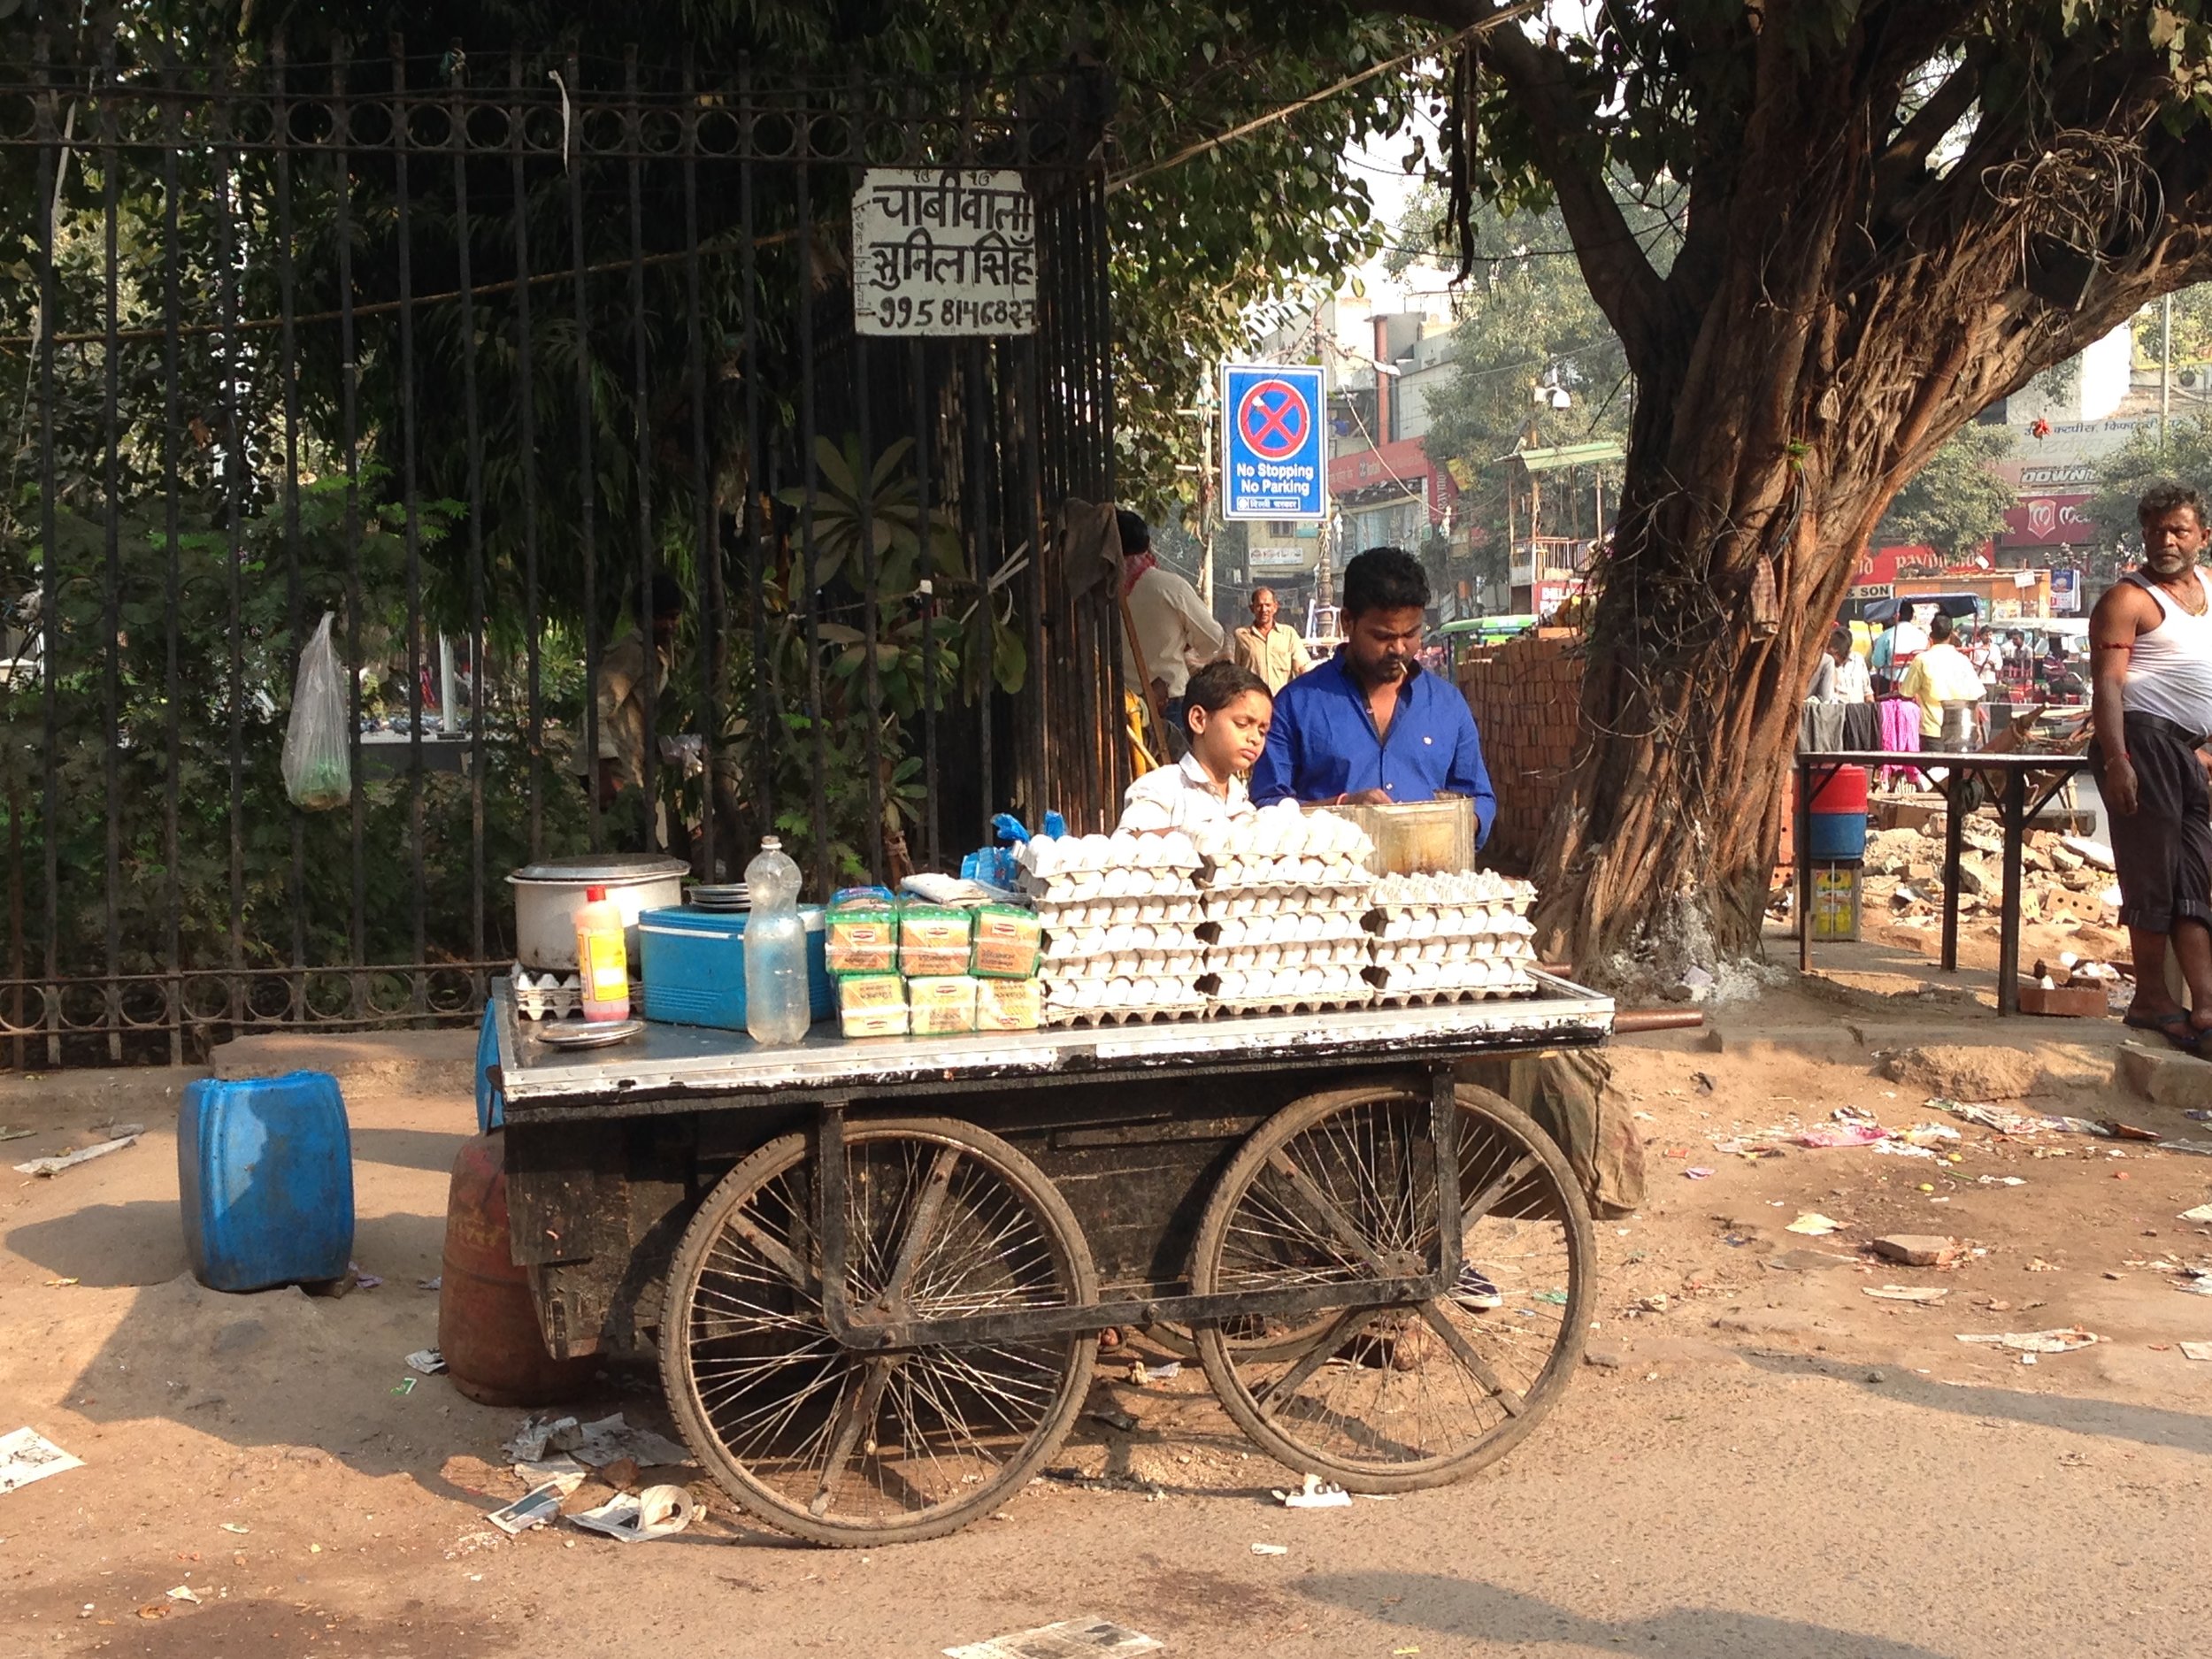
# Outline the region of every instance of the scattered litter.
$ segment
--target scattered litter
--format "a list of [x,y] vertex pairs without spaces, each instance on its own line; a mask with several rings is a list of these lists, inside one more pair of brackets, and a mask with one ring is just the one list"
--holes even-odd
[[563,1453],[537,1462],[518,1462],[512,1465],[513,1472],[533,1489],[549,1484],[558,1486],[565,1497],[581,1485],[588,1471],[575,1459]]
[[233,1523],[220,1524],[220,1530],[238,1535],[247,1535],[250,1532],[250,1528],[244,1525]]
[[28,1138],[36,1133],[33,1128],[18,1128],[0,1125],[0,1142]]
[[1870,1146],[1890,1140],[1889,1132],[1878,1126],[1854,1123],[1832,1128],[1817,1128],[1801,1133],[1794,1138],[1797,1145],[1812,1148],[1828,1148]]
[[2212,1109],[2187,1109],[2183,1115],[2194,1121],[2204,1123],[2212,1124]]
[[1794,1233],[1816,1236],[1831,1234],[1839,1230],[1842,1225],[1833,1219],[1815,1212],[1805,1212],[1789,1224],[1786,1230]]
[[1171,1380],[1179,1376],[1183,1363],[1179,1360],[1172,1360],[1158,1364],[1141,1367],[1146,1381],[1161,1381]]
[[201,1598],[190,1586],[181,1585],[167,1590],[166,1596],[170,1601],[196,1605],[201,1604]]
[[1352,1497],[1341,1486],[1323,1482],[1316,1474],[1309,1473],[1304,1476],[1302,1490],[1295,1492],[1275,1490],[1272,1494],[1284,1506],[1296,1509],[1318,1509],[1352,1507]]
[[626,1542],[645,1541],[673,1535],[686,1529],[697,1514],[697,1505],[680,1486],[658,1484],[634,1494],[620,1494],[596,1508],[574,1513],[568,1517],[575,1525]]
[[1988,1334],[1958,1334],[1956,1340],[1968,1344],[1998,1346],[2027,1355],[2069,1353],[2093,1345],[2104,1339],[2078,1327],[2067,1327],[2037,1332]]
[[1700,1180],[1710,1178],[1716,1172],[1711,1167],[1697,1166],[1687,1167],[1684,1171],[1685,1178],[1693,1180]]
[[2212,1141],[2180,1139],[2163,1139],[2157,1142],[2158,1149],[2180,1152],[2192,1155],[2212,1156]]
[[47,1287],[66,1287],[79,1285],[81,1281],[78,1277],[63,1277],[46,1279],[43,1284]]
[[1983,1175],[1977,1178],[1979,1185],[1996,1185],[2007,1187],[2020,1187],[2027,1183],[2021,1178],[2010,1176],[1996,1177]]
[[1947,1287],[1910,1286],[1886,1285],[1879,1287],[1862,1286],[1863,1294],[1875,1299],[1928,1305],[1939,1303],[1951,1293]]
[[27,1426],[0,1436],[0,1494],[11,1492],[43,1478],[82,1466],[84,1463]]
[[142,1125],[127,1125],[123,1133],[111,1139],[68,1153],[35,1159],[13,1166],[17,1172],[39,1177],[50,1177],[65,1171],[124,1148],[134,1143],[143,1132]]
[[1159,1640],[1094,1616],[1086,1616],[941,1651],[949,1659],[1086,1659],[1101,1653],[1132,1655],[1158,1651],[1164,1645]]
[[355,1283],[357,1288],[371,1290],[380,1287],[384,1281],[380,1276],[371,1274],[365,1274],[356,1271]]
[[2025,1264],[2024,1271],[2034,1272],[2056,1272],[2063,1270],[2039,1256],[2032,1256]]
[[442,1275],[417,1281],[418,1289],[434,1292],[442,1289]]
[[[2212,1296],[2212,1274],[2192,1271],[2189,1275],[2175,1281],[2177,1288],[2193,1294]],[[0,1475],[0,1489],[4,1489],[4,1477]],[[0,1440],[0,1447],[5,1443]]]
[[2190,1361],[2212,1362],[2212,1341],[2181,1341],[2178,1346],[2185,1357]]
[[1883,1258],[1909,1266],[1940,1267],[1951,1265],[1968,1255],[1971,1246],[1958,1239],[1946,1235],[1902,1234],[1881,1237],[1871,1240],[1870,1248]]
[[2104,1125],[2082,1118],[2064,1116],[2048,1117],[2021,1112],[1988,1102],[1961,1102],[1933,1096],[1926,1102],[1928,1107],[2012,1137],[2031,1137],[2047,1131],[2112,1139],[2111,1132]]
[[534,1417],[526,1419],[501,1449],[504,1462],[535,1463],[550,1452],[572,1452],[582,1464],[601,1468],[626,1457],[645,1467],[682,1465],[693,1461],[687,1448],[650,1430],[628,1425],[622,1413],[580,1425],[574,1417]]
[[426,1377],[445,1372],[447,1366],[441,1350],[433,1348],[413,1351],[405,1357],[405,1363],[413,1371]]
[[1654,1313],[1664,1313],[1671,1305],[1671,1299],[1664,1292],[1646,1295],[1639,1299],[1635,1308],[1638,1311]]
[[544,1525],[557,1514],[565,1494],[557,1482],[548,1482],[486,1517],[494,1525],[511,1535]]
[[1252,1554],[1262,1555],[1286,1555],[1289,1553],[1286,1546],[1271,1543],[1255,1542],[1250,1546]]
[[1566,1291],[1555,1289],[1548,1289],[1532,1293],[1531,1299],[1551,1305],[1564,1306],[1569,1299]]
[[1939,1155],[1928,1148],[1914,1144],[1907,1141],[1893,1138],[1871,1145],[1869,1149],[1874,1154],[1895,1156],[1933,1158]]
[[414,1376],[405,1377],[389,1391],[393,1394],[411,1396],[419,1379]]
[[1117,1409],[1087,1412],[1087,1417],[1118,1431],[1125,1432],[1133,1431],[1138,1426],[1137,1419],[1128,1413]]

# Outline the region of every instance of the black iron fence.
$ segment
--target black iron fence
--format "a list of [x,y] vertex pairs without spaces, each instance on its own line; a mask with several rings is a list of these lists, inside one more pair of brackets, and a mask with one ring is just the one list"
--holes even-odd
[[[25,279],[0,285],[0,390],[7,428],[0,511],[0,803],[7,867],[0,975],[0,1060],[17,1066],[184,1058],[214,1038],[263,1025],[396,1024],[468,1013],[513,948],[504,875],[528,858],[597,848],[672,849],[702,874],[736,879],[763,833],[795,848],[815,890],[954,860],[1002,809],[1102,824],[1122,784],[1112,582],[1063,545],[1064,503],[1110,498],[1112,435],[1099,87],[1079,73],[1003,87],[798,85],[620,61],[409,56],[396,41],[376,59],[188,63],[116,44],[98,65],[0,61],[0,259]],[[860,333],[855,289],[968,273],[938,196],[917,188],[912,246],[855,245],[855,196],[893,168],[1005,182],[989,276],[1019,298],[941,334],[912,306]],[[297,805],[280,765],[300,650],[326,613],[345,671],[344,781],[324,810]]]

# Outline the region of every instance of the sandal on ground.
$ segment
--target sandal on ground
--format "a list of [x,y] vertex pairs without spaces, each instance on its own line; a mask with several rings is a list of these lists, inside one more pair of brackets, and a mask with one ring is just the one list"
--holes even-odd
[[2184,1052],[2212,1062],[2212,1027],[2198,1027],[2185,1019],[2180,1025],[2165,1028],[2164,1034],[2170,1045]]
[[2170,1013],[2154,1016],[2141,1016],[2131,1010],[2123,1016],[2122,1024],[2131,1028],[2157,1032],[2170,1035],[2179,1027],[2185,1025],[2191,1018],[2188,1010],[2179,1010]]

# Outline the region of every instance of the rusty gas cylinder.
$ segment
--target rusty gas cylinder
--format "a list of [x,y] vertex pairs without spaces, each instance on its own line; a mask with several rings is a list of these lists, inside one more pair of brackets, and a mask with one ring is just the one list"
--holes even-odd
[[524,1269],[512,1260],[502,1130],[465,1141],[452,1167],[439,1308],[439,1341],[449,1375],[460,1393],[483,1404],[496,1406],[534,1406],[575,1397],[588,1391],[597,1362],[590,1356],[559,1361],[549,1355]]

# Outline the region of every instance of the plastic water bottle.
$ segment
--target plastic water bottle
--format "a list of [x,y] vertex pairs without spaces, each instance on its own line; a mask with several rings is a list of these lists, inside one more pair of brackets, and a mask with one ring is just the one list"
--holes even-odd
[[750,907],[743,935],[747,1033],[762,1045],[793,1044],[803,1040],[812,1021],[804,926],[797,904],[801,877],[795,863],[781,850],[779,838],[768,837],[745,871]]

